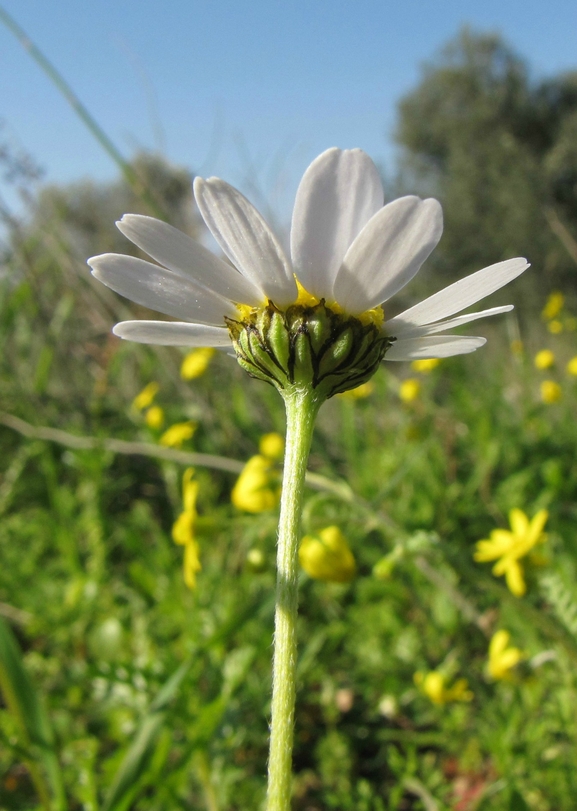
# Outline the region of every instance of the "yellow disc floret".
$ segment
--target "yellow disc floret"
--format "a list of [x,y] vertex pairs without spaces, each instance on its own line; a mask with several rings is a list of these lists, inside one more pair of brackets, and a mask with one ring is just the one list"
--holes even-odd
[[[321,299],[313,294],[308,292],[295,275],[295,280],[298,292],[296,300],[291,306],[299,306],[305,308],[313,308],[318,306],[322,302],[334,313],[340,315],[353,315],[365,326],[372,324],[380,328],[385,319],[383,308],[378,306],[359,314],[346,313],[345,309],[337,302],[333,300]],[[239,313],[239,321],[244,322],[248,321],[253,314],[261,308],[252,305],[242,304],[235,304]],[[268,302],[264,301],[262,307],[266,307]]]

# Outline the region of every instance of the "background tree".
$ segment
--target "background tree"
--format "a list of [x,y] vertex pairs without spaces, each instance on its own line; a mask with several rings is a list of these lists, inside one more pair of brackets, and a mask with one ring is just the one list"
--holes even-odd
[[445,206],[446,232],[434,259],[439,270],[449,276],[516,255],[528,255],[538,272],[533,274],[534,286],[541,295],[556,286],[574,285],[577,250],[577,72],[534,83],[526,64],[498,35],[476,35],[465,29],[424,69],[421,83],[400,102],[397,139],[403,149],[399,168],[402,188],[437,195]]

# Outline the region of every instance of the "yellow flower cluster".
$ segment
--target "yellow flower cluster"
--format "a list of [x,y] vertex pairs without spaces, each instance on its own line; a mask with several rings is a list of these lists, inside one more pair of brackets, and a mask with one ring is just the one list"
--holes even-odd
[[[132,407],[136,410],[143,412],[146,425],[153,430],[159,430],[163,427],[165,420],[164,410],[160,406],[152,404],[159,390],[159,383],[152,381],[133,399]],[[166,447],[180,448],[182,444],[193,436],[197,426],[195,422],[185,421],[170,426],[159,438],[158,443]]]
[[255,514],[261,513],[274,509],[280,501],[281,488],[280,483],[280,473],[275,465],[282,458],[284,451],[284,440],[278,433],[271,433],[263,436],[259,444],[260,453],[250,458],[244,467],[232,491],[231,498],[233,505],[239,509]]
[[[562,396],[562,390],[560,385],[556,381],[549,379],[541,381],[540,388],[540,394],[542,402],[549,405],[559,401]],[[534,356],[534,364],[535,368],[541,371],[551,370],[555,365],[556,361],[554,353],[549,349],[542,349]]]
[[544,307],[542,313],[543,318],[547,321],[550,321],[557,318],[560,314],[564,306],[565,299],[562,293],[555,291],[550,294]]
[[[402,401],[406,403],[410,403],[416,400],[420,395],[422,386],[421,381],[417,378],[408,378],[401,382],[399,389],[399,396]],[[420,374],[429,374],[439,365],[440,359],[434,358],[430,359],[415,360],[411,364],[411,368],[416,372]]]
[[573,331],[577,330],[577,318],[564,312],[565,302],[565,298],[563,294],[557,291],[550,294],[545,305],[542,312],[542,317],[546,322],[548,331],[553,334],[558,334],[564,330]]
[[474,696],[473,692],[469,688],[467,679],[458,679],[450,688],[446,684],[447,679],[445,675],[439,671],[431,671],[427,673],[420,672],[414,673],[414,682],[421,692],[429,698],[432,703],[441,706],[453,702],[468,702],[472,700]]
[[172,536],[175,543],[184,546],[183,572],[186,585],[193,590],[196,586],[196,573],[202,569],[199,558],[199,548],[195,535],[197,516],[196,504],[198,493],[198,483],[194,478],[194,468],[187,468],[183,475],[183,512],[179,515],[172,528]]
[[546,538],[543,529],[548,517],[548,512],[540,509],[530,522],[525,513],[519,509],[512,509],[509,515],[511,530],[496,529],[491,532],[490,538],[477,542],[474,559],[479,562],[497,561],[492,570],[495,576],[505,576],[508,588],[516,596],[522,596],[526,591],[523,568],[520,559],[524,557],[534,548],[536,544],[544,542]]
[[159,383],[152,381],[133,399],[132,407],[137,411],[144,412],[145,423],[152,429],[160,429],[164,423],[164,411],[159,405],[153,405],[153,402],[159,390]]
[[345,538],[337,526],[330,526],[321,530],[318,534],[305,536],[302,540],[299,549],[299,560],[303,569],[310,577],[328,582],[336,582],[343,583],[350,582],[356,574],[356,562]]
[[[548,378],[540,383],[540,394],[542,402],[546,404],[552,404],[557,402],[562,398],[563,392],[561,385],[557,382]],[[554,353],[549,349],[542,349],[534,356],[534,364],[536,368],[542,371],[552,369],[556,363],[556,359]],[[573,376],[577,376],[577,356],[575,356],[568,361],[566,368],[567,375]]]

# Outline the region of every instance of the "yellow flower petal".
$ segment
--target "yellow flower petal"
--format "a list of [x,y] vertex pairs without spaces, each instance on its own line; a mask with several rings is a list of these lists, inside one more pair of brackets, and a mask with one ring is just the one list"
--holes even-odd
[[525,657],[520,649],[514,647],[508,648],[510,637],[510,633],[504,630],[499,630],[493,636],[490,642],[489,649],[489,658],[487,670],[494,680],[511,678],[511,670]]
[[176,423],[166,430],[159,440],[159,444],[168,447],[179,448],[183,443],[194,435],[197,427],[195,423],[191,421]]
[[505,630],[500,630],[495,633],[491,639],[489,647],[489,656],[495,658],[499,657],[504,650],[506,649],[510,639],[510,633]]
[[506,583],[511,593],[518,597],[520,597],[524,595],[526,591],[526,586],[521,565],[516,561],[510,561],[505,570]]
[[184,580],[189,589],[194,589],[196,586],[196,573],[202,569],[199,558],[199,548],[196,541],[191,542],[186,544],[184,551],[183,570]]
[[476,543],[476,551],[474,555],[474,559],[479,562],[486,562],[497,559],[507,553],[514,546],[515,540],[513,534],[507,530],[493,530],[490,539],[485,539]]
[[434,369],[440,364],[440,359],[436,358],[429,359],[423,359],[412,361],[411,366],[412,369],[417,372],[426,374],[431,372]]
[[194,539],[195,533],[194,533],[196,518],[196,513],[194,512],[184,511],[179,515],[172,528],[172,537],[175,543],[181,545],[185,545],[192,542]]
[[184,510],[192,513],[196,513],[196,503],[199,485],[197,481],[193,479],[194,473],[194,468],[188,468],[183,475],[183,502]]
[[244,511],[256,514],[274,509],[277,505],[280,499],[279,475],[270,460],[261,455],[256,455],[249,459],[236,482],[231,494],[231,500],[234,506]]
[[345,538],[337,526],[331,526],[322,530],[315,536],[306,536],[302,539],[299,549],[299,560],[302,567],[310,577],[329,582],[350,582],[356,574],[356,562]]
[[537,369],[541,370],[545,370],[551,368],[555,363],[555,358],[554,354],[551,350],[547,349],[543,349],[536,354],[534,360],[534,364]]
[[473,693],[469,688],[467,679],[458,679],[452,687],[446,687],[446,678],[444,674],[438,671],[431,671],[426,674],[420,672],[414,673],[414,682],[419,689],[435,704],[441,706],[450,702],[470,702],[474,697]]
[[557,291],[553,291],[549,296],[542,312],[543,317],[548,320],[555,319],[560,313],[563,308],[565,300],[563,294]]
[[546,404],[552,404],[558,402],[562,396],[562,390],[560,385],[554,381],[550,380],[546,380],[541,382],[540,390],[542,402]]
[[568,363],[566,369],[568,374],[575,376],[577,376],[577,356],[574,356]]
[[163,409],[159,406],[151,406],[145,413],[145,421],[148,427],[152,428],[157,430],[161,428],[164,422],[164,413]]
[[337,396],[342,399],[355,400],[366,398],[374,391],[374,384],[372,381],[368,381],[353,389],[339,393]]
[[421,388],[421,383],[418,379],[412,378],[402,381],[399,391],[399,396],[402,401],[408,403],[414,401],[419,395]]
[[509,519],[511,527],[515,536],[520,537],[524,536],[527,532],[529,528],[529,520],[526,514],[522,510],[515,508],[509,512]]
[[529,538],[532,546],[538,543],[542,539],[546,539],[543,535],[543,529],[548,518],[548,510],[543,509],[538,511],[531,521],[528,531]]
[[211,347],[194,349],[186,355],[181,365],[181,377],[186,380],[191,380],[199,377],[204,374],[214,354],[215,349]]
[[281,460],[284,453],[284,439],[280,434],[273,432],[264,435],[261,439],[259,445],[260,454],[270,460],[273,461]]
[[141,411],[150,406],[159,390],[159,384],[155,382],[150,382],[134,399],[132,405],[136,410]]

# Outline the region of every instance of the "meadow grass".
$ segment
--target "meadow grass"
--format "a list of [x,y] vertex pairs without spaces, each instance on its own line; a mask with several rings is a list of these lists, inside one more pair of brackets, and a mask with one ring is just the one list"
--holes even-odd
[[[4,705],[0,711],[0,807],[8,809],[258,809],[264,802],[269,710],[276,510],[247,514],[230,503],[237,470],[254,454],[264,433],[284,431],[283,403],[273,389],[244,375],[233,359],[217,353],[204,374],[188,382],[180,378],[181,351],[122,343],[107,333],[128,305],[85,279],[74,255],[44,233],[29,237],[12,256],[1,288],[0,543],[0,602]],[[472,356],[447,360],[426,374],[392,362],[382,367],[367,398],[332,398],[321,410],[313,443],[303,532],[338,525],[356,558],[357,574],[350,583],[328,583],[302,575],[299,623],[299,676],[296,721],[294,807],[297,811],[465,810],[574,809],[577,682],[577,652],[575,415],[577,378],[565,369],[575,351],[572,312],[566,312],[565,329],[554,336],[539,317],[528,318],[513,349],[506,321],[492,327],[488,346]],[[172,541],[171,527],[182,510],[181,478],[190,461],[118,452],[106,444],[112,438],[157,447],[164,428],[187,420],[197,427],[181,449],[231,460],[229,472],[194,464],[198,488],[196,534],[202,568],[192,591],[183,582],[182,549]],[[528,592],[519,598],[491,573],[491,564],[474,562],[475,543],[507,523],[512,508],[549,511],[546,541],[523,560]],[[503,680],[487,676],[488,644],[497,629],[505,629],[524,657]],[[164,413],[164,427],[149,427],[133,399],[151,380],[159,383],[154,402]],[[65,433],[26,436],[8,415]],[[554,366],[536,370],[532,356],[544,347],[554,351]],[[439,672],[446,688],[433,700],[422,679]],[[558,382],[562,396],[555,402],[542,402],[541,382]],[[466,701],[450,687],[466,678]],[[77,436],[92,437],[92,447],[74,448]],[[10,680],[26,687],[23,696],[10,695]],[[420,380],[410,396],[402,385],[407,378]]]

